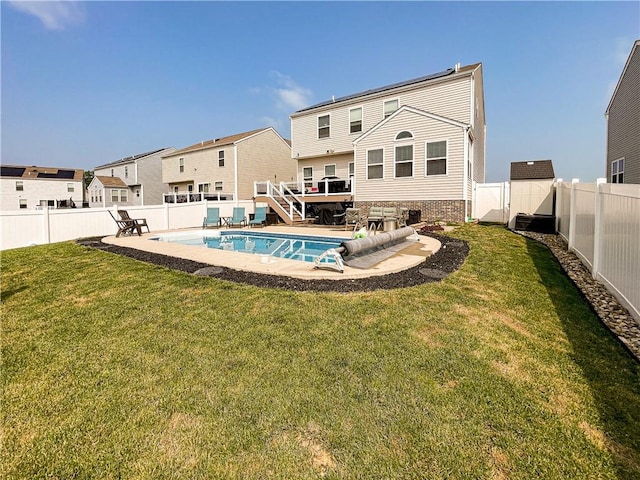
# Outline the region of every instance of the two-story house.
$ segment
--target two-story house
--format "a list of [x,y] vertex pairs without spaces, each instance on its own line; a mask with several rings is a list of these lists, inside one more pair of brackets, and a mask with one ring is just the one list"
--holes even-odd
[[296,162],[291,157],[290,144],[272,127],[260,129],[201,142],[165,155],[163,159],[162,178],[177,202],[200,193],[207,199],[236,200],[246,200],[254,198],[254,182],[266,179],[288,181],[296,178]]
[[442,72],[330,100],[298,111],[291,115],[292,155],[298,162],[298,180],[310,187],[322,182],[322,178],[332,176],[344,179],[353,195],[354,206],[366,210],[373,205],[402,207],[421,211],[422,219],[438,219],[462,222],[471,214],[472,182],[485,182],[485,139],[486,133],[482,71],[481,63],[461,67],[457,65]]
[[163,203],[163,195],[167,189],[167,185],[162,182],[162,156],[177,151],[172,146],[128,157],[103,165],[94,168],[94,177],[88,188],[89,207],[102,207],[115,205],[126,206],[158,205]]
[[607,125],[607,142],[606,177],[610,183],[629,183],[640,184],[640,40],[636,40],[623,70],[605,114]]
[[84,189],[84,171],[79,169],[68,169],[64,168],[12,165],[1,165],[0,170],[0,209],[5,211],[23,209],[46,208],[79,208],[83,207]]

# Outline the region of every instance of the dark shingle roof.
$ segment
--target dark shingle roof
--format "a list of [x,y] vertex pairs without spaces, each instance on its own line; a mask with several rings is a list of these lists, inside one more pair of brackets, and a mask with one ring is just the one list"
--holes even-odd
[[535,161],[512,162],[510,172],[510,180],[526,180],[547,179],[551,179],[555,178],[553,166],[551,160],[539,160]]
[[345,96],[316,104],[297,111],[294,113],[299,113],[321,107],[343,102],[361,97],[383,92],[385,91],[394,89],[444,77],[454,73],[462,73],[470,71],[478,67],[481,64],[474,64],[458,68],[458,72],[456,72],[456,68],[449,68],[440,72],[385,86],[368,90],[354,94]]
[[95,169],[100,169],[118,165],[131,162],[147,156],[149,156],[170,148],[171,147],[166,147],[160,149],[139,154],[128,157],[123,158],[115,161],[95,167]]

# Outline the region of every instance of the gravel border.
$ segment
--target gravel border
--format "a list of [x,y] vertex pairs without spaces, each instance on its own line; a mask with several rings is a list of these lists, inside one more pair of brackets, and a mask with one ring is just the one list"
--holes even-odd
[[100,237],[87,238],[78,240],[78,244],[122,255],[153,264],[189,273],[262,287],[286,289],[296,291],[349,292],[381,290],[408,287],[438,281],[460,268],[470,251],[467,242],[440,234],[425,233],[424,235],[435,238],[441,242],[441,247],[436,253],[426,258],[425,262],[400,272],[371,277],[345,280],[329,279],[306,280],[277,275],[262,274],[237,270],[224,267],[213,267],[209,264],[103,243]]
[[632,316],[602,284],[595,280],[588,269],[574,253],[568,250],[568,246],[564,239],[558,234],[547,234],[523,231],[515,231],[519,234],[537,241],[548,247],[567,275],[582,293],[585,299],[602,322],[636,359],[640,361],[640,326]]

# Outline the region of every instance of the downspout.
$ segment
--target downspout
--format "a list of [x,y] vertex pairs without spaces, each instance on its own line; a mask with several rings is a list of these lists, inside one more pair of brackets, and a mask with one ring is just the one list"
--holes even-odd
[[463,173],[463,198],[465,206],[464,211],[465,222],[467,219],[469,214],[468,209],[468,153],[469,137],[468,132],[470,127],[467,126],[463,128],[464,141],[463,144],[463,160],[464,164]]
[[234,194],[235,206],[239,206],[238,189],[239,174],[238,173],[238,153],[237,144],[234,143]]

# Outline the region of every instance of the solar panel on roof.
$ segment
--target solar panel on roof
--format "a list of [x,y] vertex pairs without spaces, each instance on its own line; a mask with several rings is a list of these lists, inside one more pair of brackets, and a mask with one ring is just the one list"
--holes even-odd
[[67,179],[73,179],[75,175],[75,170],[59,170],[55,173],[49,173],[39,172],[37,176],[39,178],[46,178]]
[[26,168],[16,167],[1,166],[0,169],[0,175],[2,176],[13,177],[21,177],[23,174]]

